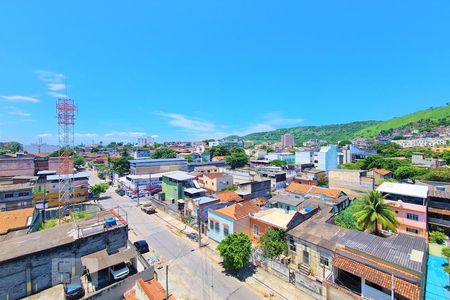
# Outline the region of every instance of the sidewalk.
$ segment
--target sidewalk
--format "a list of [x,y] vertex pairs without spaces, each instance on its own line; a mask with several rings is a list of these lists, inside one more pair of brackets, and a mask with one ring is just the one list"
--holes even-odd
[[[297,288],[291,284],[275,276],[261,268],[256,267],[253,274],[245,279],[245,283],[262,296],[262,297],[270,299],[292,299],[313,300],[313,297]],[[162,211],[158,210],[158,217],[172,227],[175,234],[184,236],[188,233],[197,233],[197,231]],[[222,259],[216,250],[218,243],[210,239],[206,236],[202,235],[202,243],[208,251],[206,252],[209,258],[210,258],[218,264],[222,263]],[[193,243],[198,243],[194,241],[190,241]]]

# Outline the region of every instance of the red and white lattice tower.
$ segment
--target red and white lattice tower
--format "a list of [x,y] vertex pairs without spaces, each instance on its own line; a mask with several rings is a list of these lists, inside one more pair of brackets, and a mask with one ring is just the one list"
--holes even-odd
[[60,219],[64,216],[69,214],[74,194],[73,175],[74,175],[73,168],[73,160],[71,160],[71,151],[73,151],[74,141],[74,136],[75,114],[77,111],[77,107],[72,99],[65,98],[57,100],[56,107],[58,127],[59,147],[59,166],[58,170],[59,178],[59,192],[58,196],[59,204],[59,215]]

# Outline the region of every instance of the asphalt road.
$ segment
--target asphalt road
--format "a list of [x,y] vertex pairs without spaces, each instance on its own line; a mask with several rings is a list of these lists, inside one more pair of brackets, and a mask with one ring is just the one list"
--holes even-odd
[[[158,255],[165,260],[169,267],[169,291],[178,299],[234,299],[239,300],[262,299],[246,283],[225,274],[220,266],[206,255],[207,248],[198,249],[196,244],[176,234],[167,223],[160,218],[157,214],[147,215],[138,208],[135,201],[127,197],[122,197],[114,193],[111,187],[106,194],[112,198],[100,201],[105,208],[120,207],[127,212],[130,231],[129,236],[130,241],[145,239]],[[165,286],[165,268],[157,271],[160,282]]]

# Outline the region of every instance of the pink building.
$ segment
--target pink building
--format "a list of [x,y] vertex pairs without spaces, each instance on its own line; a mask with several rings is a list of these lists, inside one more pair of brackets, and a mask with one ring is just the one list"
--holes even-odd
[[386,202],[391,204],[394,210],[397,215],[397,219],[400,224],[397,230],[399,233],[403,233],[425,237],[427,237],[427,212],[426,203],[428,195],[428,187],[420,185],[406,184],[385,182],[376,189],[384,195],[387,195]]

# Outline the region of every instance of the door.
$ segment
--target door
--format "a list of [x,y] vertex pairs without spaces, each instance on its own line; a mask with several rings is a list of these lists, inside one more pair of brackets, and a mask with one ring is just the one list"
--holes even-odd
[[305,249],[303,252],[303,262],[304,264],[309,265],[309,251],[308,253]]

